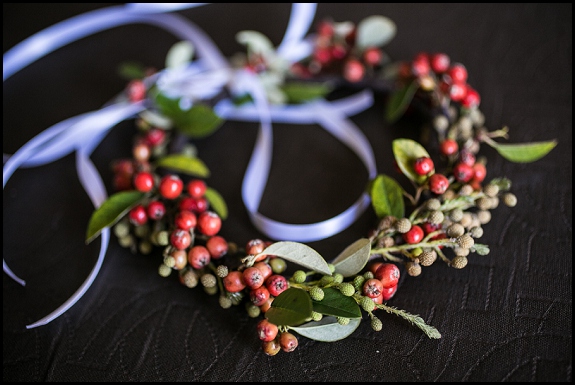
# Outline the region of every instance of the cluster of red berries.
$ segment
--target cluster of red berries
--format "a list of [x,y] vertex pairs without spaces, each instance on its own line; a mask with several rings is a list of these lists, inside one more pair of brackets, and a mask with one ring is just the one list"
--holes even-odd
[[356,25],[352,26],[345,33],[337,30],[333,21],[323,20],[318,24],[313,53],[310,59],[293,64],[291,70],[294,75],[300,78],[309,78],[313,76],[330,75],[336,75],[341,76],[348,81],[354,83],[361,81],[371,72],[379,68],[385,63],[386,57],[381,48],[376,46],[363,48],[356,45]]
[[367,278],[362,286],[362,291],[363,295],[372,299],[377,304],[381,304],[385,301],[387,301],[393,297],[397,291],[397,287],[400,276],[400,271],[396,264],[386,262],[375,262],[370,265],[369,270],[372,274],[373,278]]
[[401,62],[399,70],[399,77],[403,80],[410,80],[415,78],[419,83],[421,88],[426,91],[438,90],[445,99],[458,103],[467,108],[474,108],[479,106],[480,102],[480,96],[478,92],[467,83],[468,77],[468,73],[466,67],[460,63],[452,63],[450,57],[444,53],[431,53],[421,52],[408,62]]

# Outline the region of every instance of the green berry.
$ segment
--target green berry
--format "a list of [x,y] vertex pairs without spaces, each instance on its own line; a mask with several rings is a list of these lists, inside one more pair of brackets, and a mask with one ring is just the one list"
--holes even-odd
[[205,274],[201,276],[201,282],[204,287],[210,288],[216,286],[217,282],[217,280],[215,276],[211,274]]
[[218,288],[217,286],[213,286],[209,287],[204,286],[204,291],[209,295],[213,295],[217,293],[218,292]]
[[151,243],[147,241],[141,241],[138,246],[138,248],[141,254],[146,255],[150,254],[152,250],[153,247]]
[[361,290],[366,279],[363,276],[359,275],[353,278],[355,279],[353,281],[354,289],[357,291]]
[[334,277],[332,276],[324,275],[320,280],[319,285],[321,286],[325,286],[332,283],[334,281]]
[[474,244],[474,239],[468,234],[464,234],[457,238],[457,242],[460,247],[463,248],[471,248]]
[[345,296],[351,296],[355,293],[355,289],[353,285],[349,283],[342,283],[339,287],[340,292]]
[[313,321],[319,321],[323,318],[323,314],[322,314],[318,312],[312,311],[312,315],[311,316]]
[[121,246],[127,248],[133,245],[134,243],[134,237],[131,235],[129,234],[125,236],[117,239],[119,240],[118,241]]
[[329,268],[331,273],[334,273],[335,272],[335,268],[334,264],[329,263],[328,265],[328,269]]
[[372,317],[371,322],[371,326],[374,331],[381,331],[382,329],[382,322],[379,318],[375,317]]
[[441,203],[438,199],[434,198],[432,198],[427,201],[426,206],[428,210],[433,211],[439,210]]
[[444,215],[442,211],[433,211],[429,214],[428,221],[431,223],[437,225],[441,224],[444,220],[445,219]]
[[472,194],[474,190],[472,186],[468,184],[465,184],[460,188],[459,193],[462,196],[468,196]]
[[199,281],[198,282],[198,277],[194,270],[189,270],[184,273],[182,277],[182,281],[184,285],[190,288],[193,288],[197,286]]
[[505,205],[509,206],[507,207],[512,207],[516,206],[517,202],[517,198],[514,194],[510,193],[506,193],[503,197],[503,201]]
[[477,212],[477,217],[480,223],[482,224],[486,224],[490,222],[491,218],[491,212],[487,210],[481,210]]
[[296,270],[298,271],[294,272],[293,277],[294,282],[299,283],[304,283],[307,277],[306,273],[302,270]]
[[459,247],[455,247],[454,250],[455,255],[458,256],[465,256],[465,257],[469,255],[470,253],[470,249],[463,248]]
[[333,282],[336,283],[342,283],[344,278],[342,274],[340,273],[335,273],[333,276]]
[[366,312],[370,312],[374,310],[375,306],[375,302],[370,298],[366,296],[363,296],[360,301],[360,305]]
[[149,226],[145,225],[140,225],[142,226],[135,226],[134,229],[134,233],[137,237],[142,238],[143,238],[149,235],[150,231],[150,230]]
[[474,238],[480,238],[483,234],[483,228],[481,227],[474,227],[470,229],[470,235]]
[[421,273],[421,266],[419,263],[412,261],[408,262],[405,265],[407,272],[410,276],[419,276]]
[[475,202],[476,206],[481,210],[487,210],[491,208],[492,203],[490,198],[488,197],[479,197]]
[[424,250],[418,257],[420,265],[425,266],[429,266],[433,264],[437,258],[437,253],[433,250]]
[[461,209],[457,208],[452,210],[451,210],[449,214],[449,218],[454,222],[460,222],[463,216],[463,212]]
[[451,266],[457,269],[461,269],[465,267],[467,265],[468,261],[467,257],[465,256],[456,256],[451,262]]
[[465,229],[461,224],[457,223],[453,223],[447,228],[446,232],[449,237],[456,238],[464,234],[465,233]]
[[229,271],[227,266],[223,265],[219,265],[218,267],[217,265],[216,272],[217,276],[221,278],[225,278],[228,274]]
[[349,324],[350,320],[349,318],[345,317],[337,317],[337,321],[340,325],[345,326],[345,325]]
[[319,287],[315,286],[311,288],[309,292],[312,299],[316,301],[320,301],[323,300],[325,294],[324,293],[323,289],[322,289]]
[[370,271],[366,271],[363,275],[364,279],[367,280],[374,278],[374,274]]
[[281,258],[277,257],[272,259],[271,259],[269,263],[272,269],[272,270],[275,274],[279,274],[283,273],[286,269],[287,268],[287,264],[285,260]]
[[125,222],[126,221],[122,221],[117,223],[114,227],[114,234],[119,238],[125,237],[129,234],[130,228],[129,223]]
[[489,197],[496,197],[499,192],[499,188],[497,185],[493,184],[488,184],[483,188],[483,192]]
[[159,267],[158,271],[161,277],[167,277],[171,274],[172,270],[171,267],[168,266],[164,264],[161,264]]
[[407,218],[402,218],[398,220],[397,220],[395,224],[395,227],[398,232],[402,233],[406,233],[410,230],[412,225],[410,220]]
[[169,235],[168,231],[161,231],[157,233],[155,238],[157,245],[162,246],[167,246],[169,243]]
[[257,306],[250,302],[247,302],[246,305],[246,310],[247,312],[249,317],[253,318],[257,318],[261,313],[261,309]]
[[227,297],[223,295],[219,297],[219,303],[222,308],[227,309],[231,307],[232,305],[232,301]]
[[380,231],[384,231],[389,229],[395,223],[396,219],[395,217],[391,216],[388,215],[381,220],[378,225],[378,230]]
[[168,266],[169,268],[173,268],[175,265],[175,258],[171,257],[173,256],[167,256],[169,257],[165,257],[163,263],[164,261],[164,265]]

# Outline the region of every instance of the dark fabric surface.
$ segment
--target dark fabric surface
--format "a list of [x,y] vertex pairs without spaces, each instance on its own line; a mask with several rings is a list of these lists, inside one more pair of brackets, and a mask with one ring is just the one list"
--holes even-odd
[[[191,290],[178,283],[175,275],[164,279],[157,274],[161,256],[132,255],[112,238],[101,272],[84,297],[64,315],[47,325],[29,330],[24,327],[59,307],[83,282],[97,259],[99,242],[84,245],[85,228],[93,208],[77,178],[73,154],[46,166],[18,170],[5,187],[3,201],[3,256],[13,271],[29,283],[23,288],[3,274],[3,381],[510,381],[572,381],[572,4],[355,4],[319,4],[315,20],[330,16],[337,21],[358,21],[372,14],[386,15],[397,24],[398,34],[385,50],[395,60],[408,60],[421,51],[442,51],[468,68],[470,82],[480,93],[488,128],[510,127],[509,143],[557,139],[559,144],[548,156],[532,164],[517,164],[506,161],[490,148],[481,149],[488,161],[488,177],[507,176],[518,199],[516,208],[497,207],[481,241],[492,248],[488,256],[471,255],[468,267],[459,271],[437,262],[416,278],[402,272],[397,294],[388,304],[421,316],[443,334],[440,340],[429,339],[418,329],[394,315],[380,314],[384,330],[375,333],[365,321],[349,338],[333,343],[320,343],[302,337],[295,352],[265,357],[255,331],[256,322],[240,306],[225,310],[200,288]],[[11,77],[3,86],[3,152],[11,154],[38,133],[61,120],[99,108],[126,85],[116,73],[117,64],[131,60],[162,68],[166,52],[177,39],[163,30],[144,25],[130,25],[103,32],[64,47]],[[270,178],[262,200],[261,212],[283,222],[306,223],[333,217],[358,199],[367,181],[367,172],[354,154],[318,126],[278,124],[274,126],[274,155]],[[200,157],[213,172],[207,183],[222,193],[231,211],[220,234],[240,244],[262,236],[250,222],[240,196],[241,183],[257,134],[257,124],[229,122],[211,137],[196,141]],[[179,11],[210,35],[227,57],[241,50],[234,37],[237,31],[250,29],[265,33],[276,45],[282,38],[289,15],[290,4],[217,4]],[[109,4],[3,4],[3,52],[34,33],[66,18]],[[393,173],[390,141],[399,137],[419,137],[420,121],[407,119],[393,125],[383,123],[384,94],[377,94],[374,107],[351,118],[372,142],[379,172]],[[133,122],[124,122],[109,133],[92,157],[111,192],[110,160],[130,156]],[[373,227],[376,216],[369,210],[345,232],[308,245],[330,259]]]

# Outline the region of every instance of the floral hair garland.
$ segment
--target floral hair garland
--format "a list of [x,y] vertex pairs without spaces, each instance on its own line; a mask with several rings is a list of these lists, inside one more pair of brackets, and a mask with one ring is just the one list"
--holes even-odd
[[[150,22],[190,33],[169,51],[163,72],[131,64],[122,66],[122,74],[129,80],[125,91],[100,112],[77,126],[74,118],[52,128],[47,135],[55,138],[54,152],[87,131],[97,139],[118,121],[134,117],[137,129],[131,156],[112,162],[115,192],[108,197],[91,179],[98,176],[87,157],[98,140],[76,147],[79,153],[80,177],[97,206],[87,227],[86,242],[101,238],[106,247],[110,228],[122,247],[159,258],[159,275],[177,278],[188,288],[201,287],[208,294],[217,296],[220,307],[244,306],[248,315],[258,320],[255,330],[265,353],[273,357],[281,350],[291,353],[298,345],[297,335],[330,343],[350,336],[365,319],[375,331],[381,330],[384,313],[400,316],[432,338],[441,338],[439,331],[418,316],[386,304],[396,293],[401,270],[414,278],[435,262],[457,269],[464,268],[473,254],[488,255],[489,247],[479,241],[500,201],[511,208],[517,203],[509,178],[499,177],[487,179],[486,159],[479,154],[484,143],[512,162],[532,162],[546,155],[556,145],[555,141],[515,144],[496,141],[507,138],[508,128],[488,131],[480,106],[480,94],[468,83],[467,69],[443,53],[419,53],[410,60],[394,62],[382,48],[395,36],[395,23],[383,16],[371,16],[358,23],[323,20],[315,26],[315,33],[293,42],[293,30],[306,31],[306,22],[292,28],[291,43],[276,48],[265,36],[255,31],[240,31],[236,39],[247,48],[224,64],[202,33],[169,14]],[[256,212],[270,166],[265,127],[273,121],[301,122],[316,119],[360,156],[371,174],[363,197],[341,215],[327,222],[334,229],[327,231],[324,223],[302,226],[281,224]],[[210,168],[200,160],[192,141],[215,133],[226,118],[259,121],[263,127],[241,192],[253,222],[269,239],[255,238],[239,245],[219,235],[227,215],[227,206],[221,194],[206,183]],[[389,96],[381,114],[391,124],[412,110],[427,115],[436,135],[426,145],[438,153],[432,156],[423,144],[406,138],[395,139],[391,145],[397,166],[394,175],[376,173],[369,143],[346,117],[366,107],[372,100],[362,92],[344,100],[327,102],[332,91],[342,87],[378,90],[383,85]],[[325,238],[348,227],[365,208],[373,209],[378,219],[370,233],[350,245],[329,263],[318,252],[301,242]],[[54,155],[32,141],[4,164],[4,184],[20,163],[40,163]],[[71,306],[87,289],[95,273],[68,303],[52,315],[28,327],[36,327],[51,321]],[[414,190],[407,192],[395,178],[407,178]],[[311,21],[314,15],[299,9],[299,18]],[[18,280],[6,265],[3,271]],[[11,74],[5,60],[5,78]],[[288,263],[296,267],[289,274]]]

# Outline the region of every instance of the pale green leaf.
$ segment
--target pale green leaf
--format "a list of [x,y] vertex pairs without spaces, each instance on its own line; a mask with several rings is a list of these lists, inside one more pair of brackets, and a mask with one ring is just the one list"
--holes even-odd
[[499,154],[509,161],[520,163],[527,163],[535,161],[547,155],[557,144],[556,140],[551,141],[537,142],[510,144],[504,144],[490,141],[485,143],[487,143],[496,149]]
[[377,176],[371,185],[370,193],[372,205],[378,218],[382,218],[389,215],[398,218],[402,218],[405,213],[405,206],[402,187],[392,178],[386,175],[382,174]]
[[145,195],[144,193],[137,191],[122,191],[114,194],[102,203],[102,205],[93,212],[89,221],[86,236],[86,243],[89,243],[98,236],[103,229],[113,225],[117,222],[133,207],[139,202],[140,202]]
[[415,141],[410,139],[397,139],[392,142],[392,147],[395,159],[399,167],[403,173],[405,175],[411,180],[421,185],[426,180],[427,176],[417,174],[414,169],[414,163],[417,158],[424,157],[431,157],[422,145]]
[[335,268],[335,273],[339,273],[346,277],[354,275],[361,271],[364,268],[368,261],[370,256],[371,244],[370,240],[366,238],[361,238],[344,249],[332,262]]
[[226,203],[224,199],[219,192],[212,188],[208,187],[205,192],[205,196],[210,205],[211,209],[212,209],[220,216],[222,220],[226,219],[228,215],[228,209]]
[[205,178],[209,176],[210,172],[206,165],[198,158],[186,156],[187,155],[171,154],[173,155],[168,155],[159,159],[155,164],[156,167],[162,167],[171,169],[178,172],[182,172],[192,176],[196,176],[198,177]]
[[351,335],[357,328],[361,322],[361,318],[351,319],[347,325],[340,325],[335,317],[327,316],[318,321],[310,322],[297,327],[291,327],[289,328],[302,336],[310,339],[322,342],[332,342],[344,339]]
[[511,183],[513,182],[507,178],[504,177],[500,178],[495,178],[488,183],[493,184],[498,186],[500,191],[508,191],[511,187]]
[[289,261],[316,272],[326,275],[332,275],[331,271],[327,263],[319,253],[307,245],[301,243],[289,241],[282,241],[274,243],[262,251],[263,252],[257,255],[275,255]]
[[194,54],[194,45],[189,41],[185,40],[177,43],[172,46],[168,52],[166,57],[165,64],[165,68],[175,68],[187,64],[191,61]]
[[308,293],[304,290],[296,288],[289,288],[278,295],[273,301],[270,308],[265,313],[265,318],[269,320],[272,323],[279,326],[296,326],[301,324],[311,316],[312,310],[311,298]]
[[399,119],[404,114],[411,102],[419,86],[418,82],[413,81],[398,90],[393,91],[388,102],[387,103],[385,109],[385,118],[388,123],[393,123]]
[[273,44],[268,37],[261,33],[256,31],[250,30],[246,30],[236,33],[236,41],[241,44],[247,46],[250,53],[264,55],[262,56],[267,56],[271,54],[275,51]]
[[352,297],[346,296],[340,292],[340,290],[333,288],[323,288],[324,298],[320,301],[312,301],[313,310],[319,313],[338,317],[353,318],[361,318],[362,314],[358,304]]
[[329,93],[332,89],[332,87],[325,83],[311,83],[291,82],[283,85],[282,88],[283,91],[287,97],[289,102],[294,104],[306,102],[318,98],[323,97]]
[[374,15],[366,18],[359,22],[357,27],[356,44],[361,49],[369,47],[380,47],[385,45],[391,41],[395,37],[397,28],[395,23],[390,19],[384,16]]

